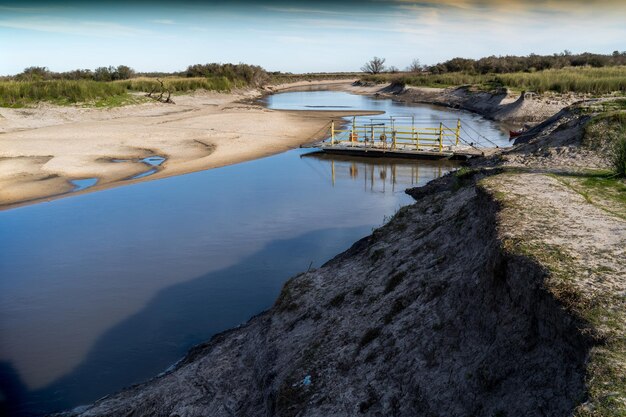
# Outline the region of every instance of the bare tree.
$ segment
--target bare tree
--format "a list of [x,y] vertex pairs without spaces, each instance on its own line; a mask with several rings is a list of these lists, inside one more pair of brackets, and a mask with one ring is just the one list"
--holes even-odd
[[372,74],[377,74],[385,70],[384,62],[385,64],[385,58],[381,58],[375,57],[374,58],[366,63],[361,69],[364,72]]
[[422,68],[421,63],[420,65],[420,60],[416,58],[412,62],[407,68],[407,71],[413,73],[417,73],[421,72]]
[[396,66],[390,66],[387,71],[390,73],[395,74],[396,74],[400,71],[399,70]]

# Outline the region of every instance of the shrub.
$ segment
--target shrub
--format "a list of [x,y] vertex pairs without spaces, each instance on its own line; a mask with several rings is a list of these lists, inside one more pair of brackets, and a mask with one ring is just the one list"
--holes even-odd
[[613,168],[615,174],[620,177],[626,177],[626,131],[622,129],[623,136],[615,143],[613,151],[611,157],[611,161]]

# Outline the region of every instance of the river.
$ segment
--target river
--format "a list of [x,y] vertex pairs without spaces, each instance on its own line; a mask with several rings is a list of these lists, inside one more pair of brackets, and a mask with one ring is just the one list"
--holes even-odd
[[[180,359],[191,346],[206,340],[214,334],[244,323],[247,319],[271,306],[285,280],[301,271],[316,268],[386,221],[398,208],[411,202],[404,189],[423,184],[456,168],[451,162],[333,157],[311,154],[311,150],[296,150],[241,164],[59,199],[0,212],[0,390],[9,401],[13,415],[39,414],[77,406],[158,374]],[[417,123],[462,120],[463,125],[476,130],[494,142],[505,146],[508,138],[498,125],[470,113],[425,105],[411,106],[393,101],[337,92],[312,91],[276,94],[265,99],[267,107],[288,109],[343,108],[383,110],[388,115],[413,116]]]

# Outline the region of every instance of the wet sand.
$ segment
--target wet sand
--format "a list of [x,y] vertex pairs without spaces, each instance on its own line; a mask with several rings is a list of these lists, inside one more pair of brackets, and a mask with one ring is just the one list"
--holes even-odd
[[[272,87],[265,91],[248,91],[225,94],[204,92],[175,97],[176,104],[147,103],[110,109],[93,109],[70,106],[62,107],[43,104],[35,108],[23,109],[0,108],[0,210],[48,199],[105,189],[114,186],[155,179],[223,166],[274,154],[320,139],[326,135],[329,120],[352,114],[372,114],[372,112],[338,111],[283,111],[271,110],[254,103],[254,99],[266,93],[310,86],[349,85],[350,81],[304,82]],[[153,175],[132,179],[154,168],[139,160],[153,155],[164,156],[166,160]],[[71,194],[75,187],[71,180],[97,178],[97,185]]]

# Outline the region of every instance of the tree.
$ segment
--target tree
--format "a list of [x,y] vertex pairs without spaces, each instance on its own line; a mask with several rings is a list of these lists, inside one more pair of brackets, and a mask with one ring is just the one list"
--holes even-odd
[[107,67],[99,67],[95,69],[94,74],[94,79],[97,81],[111,81],[113,80],[113,76],[115,72],[115,68],[111,66]]
[[413,73],[418,73],[422,71],[422,67],[420,63],[420,60],[416,58],[411,63],[407,68],[407,71]]
[[77,69],[70,71],[61,73],[57,73],[53,74],[54,79],[59,79],[80,80],[92,80],[94,77],[93,72],[89,69]]
[[394,66],[390,66],[388,69],[388,72],[394,74],[398,73],[399,71],[399,69],[398,68]]
[[21,80],[34,81],[39,81],[44,80],[49,78],[50,72],[47,67],[43,67],[31,66],[32,67],[25,68],[22,73],[17,75],[17,78]]
[[116,68],[115,73],[115,77],[113,78],[120,80],[124,80],[132,78],[135,74],[135,71],[131,68],[127,66],[123,65],[120,65]]
[[384,64],[386,60],[383,58],[374,57],[374,58],[366,63],[361,69],[364,72],[372,74],[377,74],[383,71],[384,71],[385,67]]

